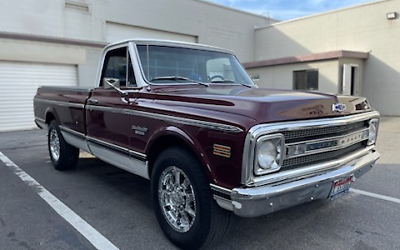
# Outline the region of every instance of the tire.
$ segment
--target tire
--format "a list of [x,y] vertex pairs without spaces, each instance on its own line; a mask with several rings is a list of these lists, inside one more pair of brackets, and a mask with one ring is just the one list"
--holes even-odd
[[219,241],[227,233],[231,216],[231,213],[219,207],[214,200],[212,194],[208,180],[199,161],[191,154],[185,150],[179,147],[173,147],[163,151],[155,161],[151,178],[152,196],[157,219],[163,232],[169,240],[182,249],[189,249],[193,250],[207,247]]
[[48,148],[51,161],[56,170],[66,170],[75,168],[78,162],[79,158],[79,149],[67,143],[61,134],[60,129],[57,122],[54,120],[50,122],[48,130]]

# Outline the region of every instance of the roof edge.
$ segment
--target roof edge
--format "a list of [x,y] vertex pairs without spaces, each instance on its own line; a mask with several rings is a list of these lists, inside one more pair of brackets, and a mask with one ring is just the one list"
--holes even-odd
[[26,40],[30,41],[43,42],[60,44],[69,45],[85,46],[90,47],[103,48],[108,44],[103,42],[91,41],[74,39],[57,37],[43,36],[39,35],[27,34],[18,33],[6,32],[0,32],[0,38],[5,39]]
[[376,0],[378,1],[373,1],[349,6],[327,11],[313,14],[300,17],[287,20],[285,20],[270,24],[264,26],[256,27],[255,30],[260,30],[280,25],[282,25],[293,22],[300,21],[308,19],[320,17],[320,16],[332,14],[352,9],[369,6],[369,5],[373,5],[382,3],[390,1],[394,1],[392,0]]
[[237,12],[244,14],[250,15],[255,17],[262,18],[268,20],[275,21],[279,22],[279,20],[269,17],[258,14],[251,12],[235,8],[223,5],[205,0],[191,0],[194,1],[199,2],[205,4],[210,5],[224,9]]
[[369,52],[352,51],[346,50],[339,50],[337,51],[333,51],[327,52],[317,53],[306,55],[295,56],[289,57],[285,57],[273,59],[248,62],[243,63],[243,65],[246,69],[262,67],[271,66],[299,63],[328,60],[335,59],[344,58],[363,59],[367,59],[369,55]]

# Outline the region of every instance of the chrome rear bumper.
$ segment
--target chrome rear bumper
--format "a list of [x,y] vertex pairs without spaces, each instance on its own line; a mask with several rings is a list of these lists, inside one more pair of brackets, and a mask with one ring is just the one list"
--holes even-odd
[[[353,182],[371,169],[380,156],[378,152],[372,150],[366,154],[343,164],[340,167],[333,170],[329,170],[323,173],[309,177],[294,179],[296,180],[272,184],[257,187],[237,188],[230,191],[230,201],[216,196],[214,196],[218,204],[223,208],[231,210],[237,215],[243,217],[255,217],[267,214],[313,200],[328,198],[334,181],[339,179],[348,177],[354,175]],[[215,186],[211,187],[216,190]],[[223,191],[226,193],[226,189]]]

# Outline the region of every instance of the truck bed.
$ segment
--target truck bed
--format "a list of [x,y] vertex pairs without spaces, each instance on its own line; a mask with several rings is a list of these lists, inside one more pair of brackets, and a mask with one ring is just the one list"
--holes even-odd
[[49,86],[38,88],[37,93],[34,98],[34,111],[36,124],[40,127],[45,126],[46,121],[52,117],[46,117],[46,114],[50,114],[48,111],[52,110],[56,117],[61,126],[65,127],[74,131],[84,134],[86,130],[85,119],[85,105],[92,92],[92,89],[84,88],[54,87]]

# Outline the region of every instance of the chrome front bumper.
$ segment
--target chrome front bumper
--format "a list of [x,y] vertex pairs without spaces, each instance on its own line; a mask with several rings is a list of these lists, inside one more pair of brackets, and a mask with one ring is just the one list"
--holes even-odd
[[[343,164],[339,167],[310,177],[302,178],[298,178],[292,181],[288,180],[285,182],[266,185],[256,187],[240,188],[236,188],[230,191],[230,201],[217,196],[214,196],[218,204],[225,209],[231,210],[237,215],[243,217],[255,217],[268,214],[276,211],[314,200],[328,198],[332,188],[334,181],[354,175],[353,182],[371,169],[380,156],[378,152],[372,150],[366,154]],[[223,192],[227,194],[226,188]],[[212,189],[216,190],[215,185]]]

